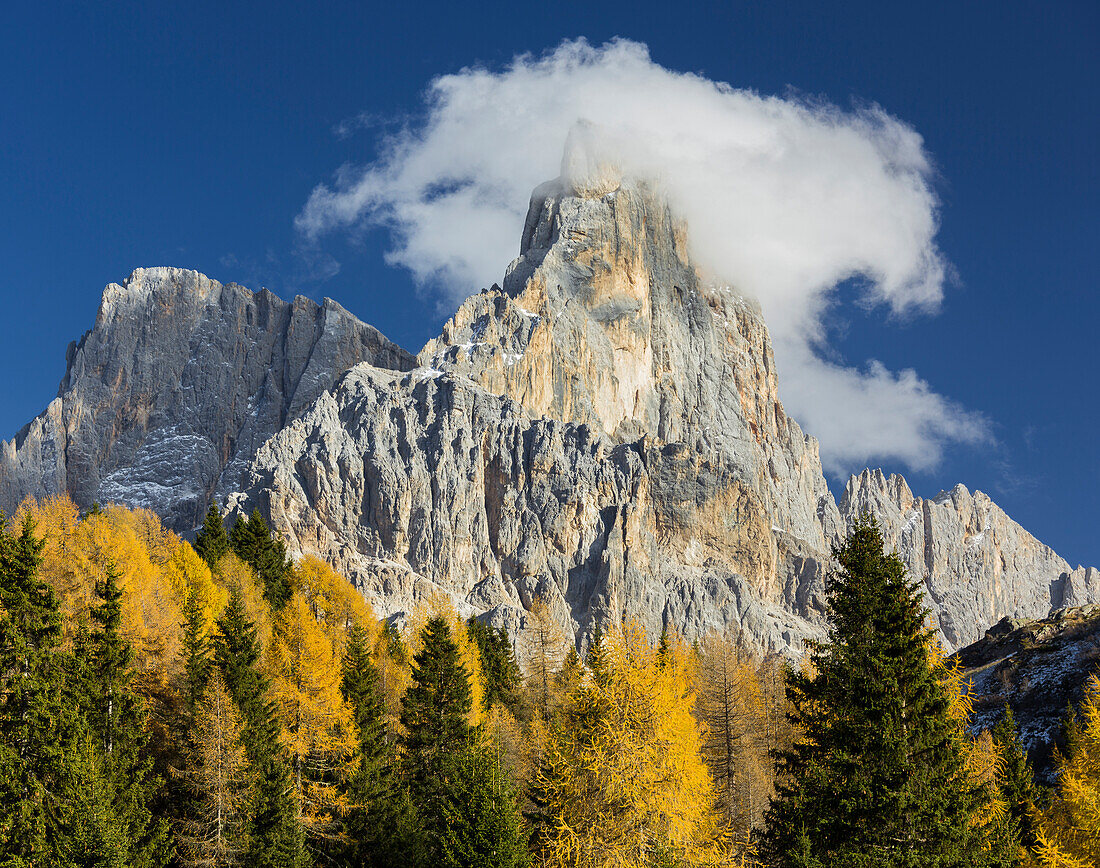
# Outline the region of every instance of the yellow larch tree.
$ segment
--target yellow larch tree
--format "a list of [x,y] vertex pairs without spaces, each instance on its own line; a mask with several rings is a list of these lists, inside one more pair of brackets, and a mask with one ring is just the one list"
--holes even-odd
[[967,779],[972,787],[983,793],[971,818],[971,825],[982,831],[984,847],[988,850],[1002,850],[1015,848],[1017,842],[1009,840],[1006,833],[1009,821],[1008,805],[1002,794],[1003,766],[1001,750],[988,731],[983,731],[972,737],[966,732],[973,715],[972,684],[957,661],[948,659],[937,642],[932,642],[930,649],[931,664],[949,700],[948,717],[955,729],[955,735],[961,746]]
[[313,614],[310,604],[301,592],[297,590],[276,617],[274,643],[271,655],[274,669],[274,695],[286,738],[302,820],[312,836],[323,839],[335,833],[337,817],[347,809],[337,785],[348,776],[358,741],[351,710],[340,691],[341,657],[334,650],[333,643]]
[[189,594],[193,594],[201,607],[204,617],[205,635],[210,635],[214,628],[214,624],[228,601],[228,588],[216,583],[209,567],[188,542],[180,542],[171,553],[163,568],[165,574],[179,600],[186,600]]
[[763,688],[758,677],[755,660],[728,637],[711,634],[699,644],[697,674],[699,691],[698,714],[706,726],[703,755],[716,784],[718,807],[727,826],[740,838],[747,838],[753,826],[758,825],[773,793],[773,767],[767,737],[769,713]]
[[1037,855],[1043,868],[1092,868],[1100,864],[1100,673],[1089,678],[1080,711],[1082,724],[1071,753],[1057,758],[1058,780],[1052,804],[1041,814],[1037,835],[1039,842]]
[[177,855],[184,866],[229,866],[238,864],[246,848],[245,829],[250,789],[246,755],[241,740],[243,721],[219,673],[214,671],[192,732],[188,760],[182,776],[194,800],[194,811],[176,827]]
[[535,597],[526,613],[522,645],[524,670],[527,674],[528,690],[541,717],[545,720],[549,719],[554,703],[554,673],[559,670],[571,646],[571,641],[554,617],[551,608],[543,597]]
[[637,626],[609,631],[602,639],[600,672],[587,672],[577,681],[549,735],[547,748],[531,789],[542,820],[539,838],[539,851],[547,865],[592,868],[617,868],[675,860],[684,865],[729,865],[733,853],[714,807],[715,787],[701,756],[702,734],[693,714],[691,653],[675,643],[661,658]]
[[78,508],[66,494],[37,501],[29,499],[21,505],[17,518],[30,514],[46,541],[41,575],[56,589],[69,631],[86,622],[89,607],[95,603],[95,584],[104,578],[108,564],[113,564],[119,575],[119,585],[123,593],[122,606],[123,634],[135,650],[135,668],[139,673],[170,668],[178,653],[177,628],[182,616],[182,599],[165,569],[172,553],[180,544],[179,538],[164,528],[154,513],[112,505],[81,517]]
[[15,526],[20,526],[27,515],[35,522],[37,534],[44,538],[43,560],[39,574],[57,593],[67,632],[71,632],[79,623],[87,621],[87,613],[95,598],[92,575],[86,564],[86,554],[75,538],[80,522],[80,510],[67,494],[47,497],[40,501],[29,498],[22,503],[14,518]]
[[256,628],[257,639],[262,649],[270,649],[272,644],[274,621],[270,606],[264,597],[264,588],[252,567],[239,558],[231,551],[221,557],[213,571],[220,585],[227,589],[238,588],[240,592],[247,616]]
[[295,566],[292,579],[295,589],[300,592],[308,603],[313,616],[333,642],[338,656],[342,657],[347,633],[351,626],[357,625],[366,631],[371,643],[378,629],[378,624],[373,612],[361,594],[346,578],[339,574],[326,562],[312,555],[305,555]]

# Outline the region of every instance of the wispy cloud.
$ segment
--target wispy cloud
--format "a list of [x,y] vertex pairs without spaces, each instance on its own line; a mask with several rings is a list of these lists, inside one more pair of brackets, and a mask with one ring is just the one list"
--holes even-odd
[[385,136],[378,159],[360,168],[344,167],[331,184],[317,186],[295,223],[308,240],[340,228],[383,226],[393,235],[388,262],[408,269],[422,286],[456,300],[498,279],[515,253],[530,190],[558,174],[566,135],[580,119],[594,122],[601,144],[629,175],[658,180],[689,227],[693,253],[701,266],[760,300],[774,338],[784,398],[789,410],[821,441],[825,464],[835,472],[869,461],[899,460],[921,470],[937,464],[947,443],[989,440],[985,419],[932,390],[914,371],[890,372],[875,361],[849,368],[825,352],[827,311],[838,284],[859,276],[866,305],[885,305],[895,315],[935,311],[942,298],[947,267],[935,243],[938,222],[931,164],[919,133],[873,104],[846,111],[825,102],[793,96],[767,97],[693,74],[670,71],[653,62],[645,45],[621,39],[596,47],[578,39],[539,56],[521,55],[499,72],[475,66],[431,82],[422,119]]

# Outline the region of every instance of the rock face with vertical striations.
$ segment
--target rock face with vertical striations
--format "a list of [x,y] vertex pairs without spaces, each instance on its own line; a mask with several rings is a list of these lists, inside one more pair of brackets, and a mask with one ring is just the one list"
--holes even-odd
[[949,649],[966,645],[984,636],[985,628],[1003,618],[1040,618],[1055,609],[1100,601],[1100,586],[1095,569],[1072,569],[1067,562],[1012,520],[984,492],[970,492],[961,484],[931,499],[915,497],[902,477],[869,470],[850,479],[840,504],[841,513],[849,519],[866,510],[877,516],[888,548],[897,551],[913,576],[923,581],[934,621]]
[[67,351],[67,370],[55,400],[10,441],[0,444],[0,507],[11,512],[26,495],[38,497],[68,492],[81,507],[96,501],[117,502],[156,510],[175,531],[187,532],[197,525],[211,497],[238,489],[240,475],[258,447],[334,383],[351,366],[363,360],[385,368],[407,369],[414,364],[410,355],[329,299],[320,305],[301,297],[289,303],[264,290],[255,294],[234,284],[223,285],[197,272],[171,268],[137,269],[122,285],[110,284],[104,291],[95,326]]

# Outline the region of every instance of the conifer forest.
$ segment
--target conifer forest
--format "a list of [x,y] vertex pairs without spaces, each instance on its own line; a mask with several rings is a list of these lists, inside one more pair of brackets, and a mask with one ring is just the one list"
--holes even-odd
[[1091,866],[1100,858],[1100,681],[1093,677],[1084,705],[1069,715],[1056,788],[1038,787],[1009,715],[992,731],[971,733],[968,700],[960,675],[931,642],[916,589],[870,519],[857,524],[836,554],[838,569],[829,577],[830,633],[800,664],[755,656],[730,636],[715,635],[689,645],[670,632],[651,637],[630,623],[602,625],[582,654],[534,605],[524,645],[474,619],[464,623],[443,600],[410,614],[402,626],[377,620],[356,590],[326,564],[308,556],[294,563],[258,513],[227,528],[213,506],[192,545],[173,534],[150,511],[95,507],[83,514],[63,496],[25,504],[0,531],[0,865],[7,866],[529,866],[1065,866]]

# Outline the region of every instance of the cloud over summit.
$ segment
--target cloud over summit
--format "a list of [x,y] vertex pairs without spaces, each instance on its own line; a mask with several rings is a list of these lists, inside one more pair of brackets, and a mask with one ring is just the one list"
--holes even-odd
[[693,254],[701,266],[760,301],[775,343],[783,397],[789,411],[820,439],[825,466],[835,473],[874,461],[899,460],[918,470],[933,467],[949,442],[976,442],[988,437],[983,420],[936,393],[913,370],[893,374],[874,361],[853,369],[826,358],[824,316],[840,282],[860,276],[868,304],[884,304],[894,313],[935,310],[942,298],[946,266],[936,246],[937,208],[931,165],[919,134],[875,105],[846,111],[826,103],[791,97],[768,97],[655,64],[642,44],[620,39],[598,47],[577,39],[540,56],[521,55],[500,72],[474,66],[433,80],[427,92],[424,119],[387,138],[379,159],[364,167],[343,169],[332,186],[317,186],[295,224],[308,237],[362,224],[386,227],[393,237],[388,262],[407,268],[420,284],[459,299],[498,280],[515,254],[530,192],[538,184],[558,174],[567,137],[578,121],[590,121],[602,153],[612,153],[624,174],[658,180],[673,206],[688,223]]

